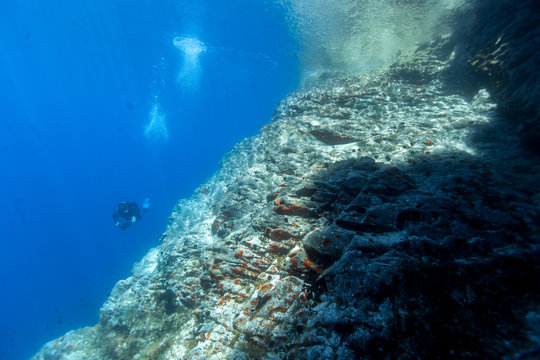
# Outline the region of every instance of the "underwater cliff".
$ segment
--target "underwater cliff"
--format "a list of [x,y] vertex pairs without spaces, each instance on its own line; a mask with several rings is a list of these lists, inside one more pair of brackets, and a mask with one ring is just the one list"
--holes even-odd
[[477,358],[533,359],[540,357],[540,215],[538,143],[540,20],[535,1],[473,1],[451,12],[455,29],[402,51],[389,66],[363,73],[327,72],[312,78],[280,103],[272,119],[255,137],[243,140],[221,161],[219,171],[190,198],[178,201],[160,243],[133,267],[133,276],[118,282],[100,313],[97,325],[72,331],[45,345],[33,359],[400,359]]

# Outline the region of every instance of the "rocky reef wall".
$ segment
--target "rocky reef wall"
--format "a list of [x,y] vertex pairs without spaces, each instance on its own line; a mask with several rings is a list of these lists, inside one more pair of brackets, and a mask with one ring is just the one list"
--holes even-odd
[[[384,359],[484,358],[532,359],[540,357],[540,224],[539,165],[536,158],[529,158],[521,143],[522,130],[515,121],[535,123],[525,112],[518,117],[508,117],[504,101],[514,82],[497,83],[498,72],[482,80],[476,55],[492,53],[486,42],[472,39],[458,48],[456,40],[464,37],[465,28],[453,34],[439,37],[403,53],[388,70],[359,75],[340,75],[314,81],[282,101],[269,124],[255,137],[242,141],[221,161],[220,170],[189,199],[180,201],[173,211],[159,247],[151,250],[134,268],[132,277],[119,282],[102,308],[98,325],[73,331],[45,345],[33,359]],[[501,24],[494,18],[477,16],[470,28],[479,28],[481,22]],[[499,1],[495,5],[523,9],[513,3]],[[500,60],[506,69],[510,69],[511,60]],[[465,80],[465,74],[477,80],[473,85]],[[479,2],[461,13],[484,6]]]
[[[456,22],[460,25],[454,33],[455,52],[456,56],[454,64],[449,70],[447,80],[468,92],[473,93],[481,88],[487,88],[498,105],[498,109],[517,126],[525,147],[540,156],[540,5],[535,0],[515,1],[498,0],[494,1],[476,0],[456,14]],[[455,74],[461,74],[458,79]]]

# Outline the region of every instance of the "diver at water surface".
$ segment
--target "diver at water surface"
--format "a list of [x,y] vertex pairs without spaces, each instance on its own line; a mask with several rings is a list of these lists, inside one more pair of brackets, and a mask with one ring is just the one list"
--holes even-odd
[[144,199],[142,207],[142,213],[137,203],[133,202],[128,202],[124,201],[119,203],[118,204],[112,216],[116,226],[122,230],[124,230],[141,219],[143,215],[147,212],[150,204],[148,199]]

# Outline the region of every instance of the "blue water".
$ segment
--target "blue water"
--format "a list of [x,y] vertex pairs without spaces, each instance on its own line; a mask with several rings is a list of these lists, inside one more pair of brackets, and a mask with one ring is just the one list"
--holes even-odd
[[[106,0],[82,1],[62,0],[3,0],[0,9],[0,235],[2,247],[0,266],[0,359],[26,359],[47,342],[71,329],[97,323],[99,308],[116,282],[129,276],[131,267],[150,248],[159,245],[159,238],[166,226],[168,216],[177,200],[188,196],[217,169],[218,160],[242,138],[255,135],[264,123],[268,122],[278,101],[297,86],[299,78],[295,42],[288,32],[285,18],[278,8],[257,0],[202,1]],[[143,219],[123,232],[115,227],[111,217],[117,203],[124,200],[142,202],[145,197],[151,198],[151,207]],[[178,45],[182,38],[198,41],[202,48],[197,51]]]

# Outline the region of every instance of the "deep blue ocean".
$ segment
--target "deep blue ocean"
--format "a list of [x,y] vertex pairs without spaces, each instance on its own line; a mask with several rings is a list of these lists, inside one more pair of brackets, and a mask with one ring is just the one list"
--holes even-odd
[[[177,200],[190,196],[196,188],[216,171],[221,157],[243,138],[255,135],[268,122],[279,100],[297,87],[299,80],[298,45],[290,32],[280,8],[261,0],[196,1],[176,0],[105,0],[83,1],[61,0],[3,0],[0,5],[0,236],[2,243],[0,270],[0,360],[29,358],[46,342],[60,336],[69,330],[97,323],[100,307],[117,281],[129,276],[131,268],[151,247],[158,246],[169,216]],[[119,201],[133,201],[141,204],[144,198],[150,198],[151,208],[142,219],[124,232],[116,228],[111,215]]]

